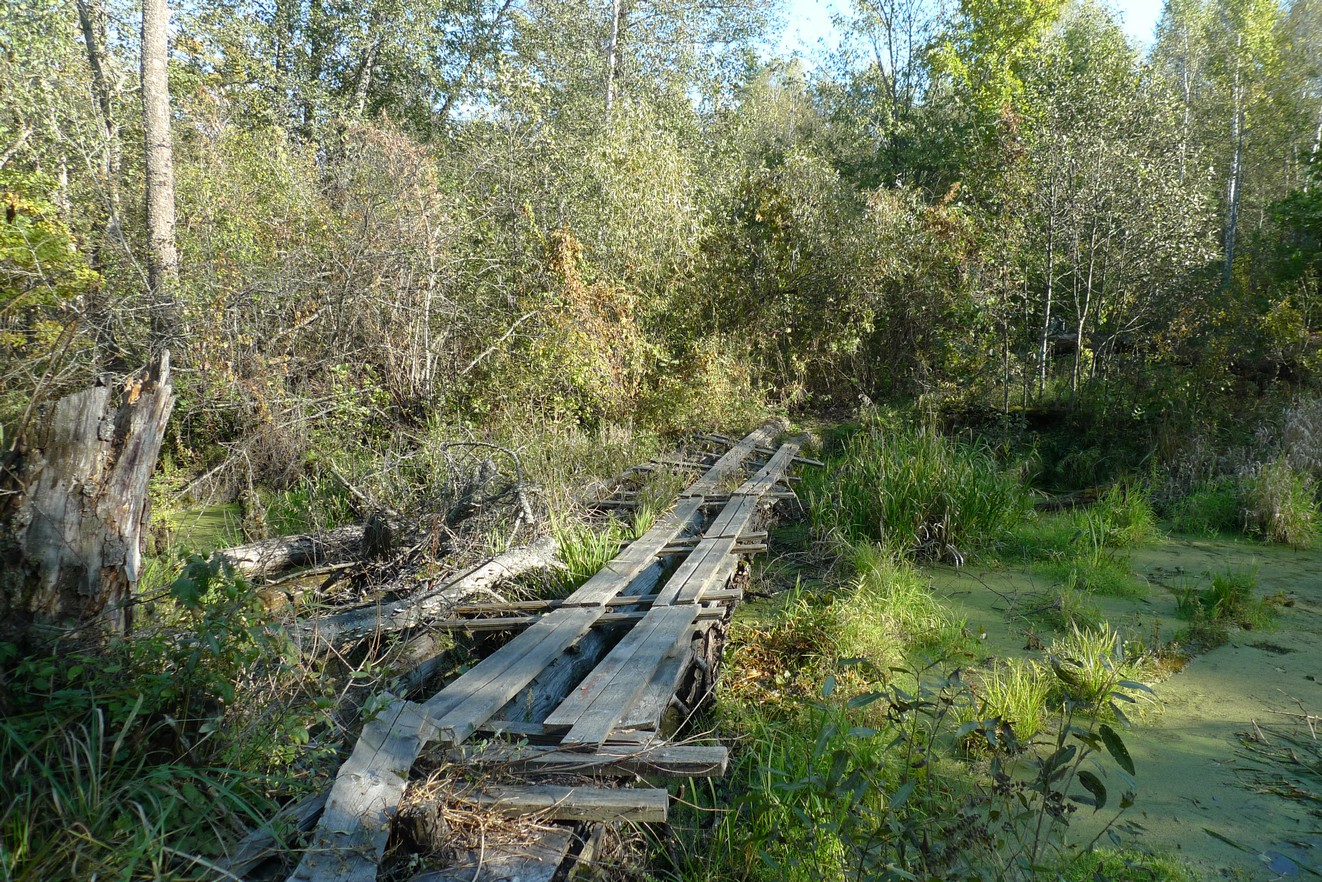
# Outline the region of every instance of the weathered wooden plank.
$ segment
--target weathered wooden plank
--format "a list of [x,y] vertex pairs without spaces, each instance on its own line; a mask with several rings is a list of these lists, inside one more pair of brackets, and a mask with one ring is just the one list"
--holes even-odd
[[[657,621],[656,626],[629,656],[623,666],[602,685],[597,695],[587,703],[562,740],[562,744],[570,748],[595,747],[604,742],[616,724],[638,697],[658,667],[677,642],[688,640],[697,610],[696,605],[685,607],[670,607],[653,610],[651,614]],[[568,719],[573,714],[567,713],[561,719]],[[637,626],[635,630],[645,628],[645,623]]]
[[288,878],[289,882],[373,882],[389,836],[391,818],[402,796],[410,770],[423,746],[436,735],[436,729],[413,703],[389,696],[385,708],[367,723],[349,759],[341,766],[310,844],[297,868]]
[[669,797],[665,790],[651,788],[618,788],[574,787],[547,785],[528,785],[524,786],[492,786],[465,798],[469,801],[507,815],[520,816],[534,813],[554,820],[660,823],[666,821]]
[[719,489],[719,484],[732,474],[752,453],[756,446],[769,444],[779,430],[780,425],[769,422],[756,429],[719,458],[711,468],[682,494],[681,498],[705,496]]
[[760,495],[771,490],[784,476],[800,446],[797,438],[781,446],[765,465],[751,476],[735,491],[735,495]]
[[689,643],[677,642],[659,665],[638,696],[616,724],[619,729],[641,729],[659,732],[662,720],[685,673],[692,664],[694,656],[691,640]]
[[734,549],[756,514],[758,500],[753,497],[739,497],[725,508],[707,531],[698,547],[680,566],[657,595],[655,606],[684,602],[692,602],[706,589],[715,585],[715,574],[725,559],[732,556]]
[[663,607],[651,609],[643,621],[628,632],[624,637],[564,699],[543,721],[547,727],[572,728],[598,699],[604,690],[616,676],[634,664],[635,657],[654,639],[663,639],[677,627],[688,627],[697,611],[696,607],[688,609]]
[[553,747],[538,747],[507,745],[490,745],[477,750],[462,749],[449,751],[451,761],[476,766],[496,765],[515,770],[526,770],[541,773],[569,773],[624,776],[654,774],[689,777],[719,777],[725,774],[728,762],[728,749],[722,746],[657,744],[653,745],[632,744],[628,745],[604,745],[594,752],[571,751]]
[[248,833],[227,852],[227,856],[217,862],[217,867],[229,877],[242,878],[267,859],[286,847],[285,837],[311,830],[325,807],[329,794],[328,788],[284,807],[270,819]]
[[424,705],[424,709],[436,724],[443,738],[453,745],[462,742],[532,680],[550,663],[587,632],[604,611],[604,607],[580,609],[560,609],[548,614],[458,679]]
[[[574,652],[563,654],[548,665],[537,677],[498,712],[497,716],[506,720],[541,721],[564,700],[571,690],[586,677],[600,660],[622,636],[621,625],[611,628],[595,627],[574,646]],[[654,590],[665,569],[662,561],[658,561],[622,590],[627,592],[608,602],[607,608],[622,609],[632,612],[650,605],[652,599],[636,595]]]
[[[532,742],[550,745],[559,745],[559,736],[540,723],[499,719],[492,718],[479,726],[479,732],[488,735],[524,739]],[[613,732],[606,743],[610,745],[654,744],[658,742],[654,732]]]
[[635,579],[644,574],[655,561],[659,552],[682,532],[695,524],[701,515],[701,499],[680,500],[673,510],[663,517],[642,537],[629,545],[623,552],[563,601],[564,607],[581,606],[598,606],[606,603],[621,593]]
[[[483,632],[516,630],[529,627],[544,618],[534,615],[523,615],[474,619],[451,619],[434,622],[430,627],[443,630],[464,631],[472,633]],[[600,615],[594,623],[593,627],[604,627],[641,622],[645,618],[646,612],[606,612]],[[698,614],[699,619],[720,617],[720,613],[703,609]]]

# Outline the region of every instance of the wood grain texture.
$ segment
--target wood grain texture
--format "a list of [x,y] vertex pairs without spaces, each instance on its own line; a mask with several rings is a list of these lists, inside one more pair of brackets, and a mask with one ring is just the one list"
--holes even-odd
[[604,612],[604,606],[578,609],[560,609],[550,613],[465,674],[424,705],[427,712],[432,715],[443,739],[452,744],[461,743],[572,645],[584,635]]
[[367,723],[349,759],[340,767],[308,849],[287,882],[373,882],[389,836],[391,820],[402,796],[410,770],[424,745],[435,737],[436,729],[413,703],[389,696],[387,705]]
[[517,816],[533,814],[556,820],[618,822],[660,823],[666,820],[668,808],[668,794],[663,790],[648,788],[618,788],[574,787],[551,785],[526,785],[522,786],[493,786],[466,797],[476,804],[507,815]]
[[564,746],[574,748],[594,748],[603,743],[643,690],[662,661],[679,641],[687,641],[698,611],[696,605],[654,608],[643,622],[636,626],[596,668],[585,683],[573,692],[546,720],[548,726],[567,725],[571,728],[561,741]]
[[500,766],[512,771],[523,770],[546,774],[557,773],[622,776],[655,774],[688,777],[721,777],[728,766],[729,749],[718,745],[641,745],[606,744],[591,753],[556,748],[507,745],[491,745],[478,750],[456,750],[449,753],[451,760],[479,767]]

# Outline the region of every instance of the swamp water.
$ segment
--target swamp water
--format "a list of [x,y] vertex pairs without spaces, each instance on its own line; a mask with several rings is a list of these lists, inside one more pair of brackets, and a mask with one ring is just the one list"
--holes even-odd
[[[1154,685],[1157,703],[1134,716],[1134,726],[1122,734],[1137,767],[1137,802],[1122,818],[1144,829],[1125,846],[1179,856],[1202,878],[1316,878],[1322,875],[1322,745],[1313,738],[1312,726],[1322,729],[1322,551],[1300,552],[1234,540],[1198,541],[1173,538],[1132,552],[1130,565],[1151,587],[1143,599],[1087,598],[1122,637],[1151,647],[1189,624],[1177,611],[1177,592],[1208,587],[1214,574],[1249,573],[1257,577],[1256,597],[1279,595],[1284,603],[1269,630],[1230,630],[1229,643],[1194,658],[1180,671]],[[1050,643],[1054,633],[1040,618],[1054,581],[1022,567],[964,567],[927,569],[936,591],[982,640],[991,657],[1043,656],[1027,647]],[[1087,842],[1114,813],[1108,808],[1095,815],[1083,807],[1072,818],[1072,840]]]

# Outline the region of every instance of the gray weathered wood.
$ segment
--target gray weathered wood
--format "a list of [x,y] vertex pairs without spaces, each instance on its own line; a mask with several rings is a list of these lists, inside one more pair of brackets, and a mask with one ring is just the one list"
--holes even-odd
[[331,643],[362,638],[375,633],[391,632],[416,627],[437,616],[447,614],[455,606],[475,594],[489,591],[492,585],[530,573],[559,566],[555,557],[557,545],[552,537],[543,537],[530,545],[511,549],[490,559],[437,589],[389,603],[369,606],[314,620],[303,625],[319,639]]
[[298,801],[282,809],[267,822],[252,830],[230,849],[226,857],[217,862],[218,868],[234,877],[243,877],[268,858],[276,854],[285,846],[282,836],[311,830],[325,807],[329,793],[328,789]]
[[[568,747],[596,747],[606,740],[615,725],[638,697],[663,659],[679,641],[687,639],[698,611],[696,606],[654,608],[607,657],[585,682],[587,689],[577,689],[547,719],[547,725],[567,725],[571,727],[561,742]],[[608,675],[603,679],[598,672]]]
[[719,458],[711,468],[682,494],[680,498],[700,497],[710,494],[718,490],[721,483],[734,473],[751,454],[756,446],[769,444],[776,434],[783,429],[783,424],[778,422],[768,422],[756,429]]
[[429,871],[410,878],[409,882],[552,882],[576,839],[569,829],[542,830],[537,842],[515,845],[489,844],[480,850],[461,852],[452,865],[443,870]]
[[142,376],[131,380],[117,391],[103,383],[55,402],[48,416],[0,461],[0,540],[12,543],[19,553],[0,568],[0,640],[8,630],[22,631],[29,622],[87,624],[96,619],[99,631],[124,634],[131,626],[131,595],[141,572],[141,540],[149,519],[148,482],[154,470],[175,399],[170,380],[169,352],[163,352]]
[[478,767],[496,765],[513,771],[523,770],[546,774],[559,773],[623,776],[654,774],[687,777],[719,777],[725,774],[728,762],[728,749],[718,745],[620,744],[604,745],[590,753],[557,748],[507,745],[490,745],[477,750],[456,749],[448,753],[450,760]]
[[573,787],[549,785],[527,785],[523,786],[493,786],[465,797],[468,801],[507,815],[520,816],[534,813],[554,820],[659,823],[666,821],[669,797],[666,791],[652,788],[617,788]]
[[325,531],[274,538],[218,550],[215,556],[228,564],[237,572],[250,579],[270,578],[300,567],[314,566],[360,557],[364,532],[363,525],[348,525]]
[[424,745],[436,736],[436,729],[414,704],[387,695],[387,705],[367,723],[349,759],[340,768],[320,820],[301,861],[287,882],[373,882],[389,836],[392,816],[402,796],[410,769]]
[[[442,620],[430,623],[431,628],[472,633],[498,631],[509,631],[529,627],[539,621],[541,617],[533,615],[510,616],[473,619],[467,618]],[[632,624],[642,621],[647,613],[641,612],[604,612],[594,623],[594,627],[606,627],[624,624]],[[698,619],[718,617],[724,614],[716,611],[703,609],[698,614]]]
[[646,729],[659,732],[662,719],[672,700],[681,681],[695,658],[691,641],[687,643],[678,642],[664,658],[630,707],[617,723],[617,727],[628,729]]
[[550,613],[458,679],[425,705],[427,711],[434,719],[443,739],[452,744],[461,743],[538,675],[542,670],[586,633],[604,612],[604,606],[578,609],[560,609]]

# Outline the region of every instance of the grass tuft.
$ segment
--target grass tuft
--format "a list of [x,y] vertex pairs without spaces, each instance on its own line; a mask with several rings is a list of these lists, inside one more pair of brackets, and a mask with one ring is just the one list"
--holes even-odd
[[934,559],[946,558],[991,544],[1003,536],[1027,511],[1027,496],[1016,479],[1004,471],[985,445],[962,443],[945,438],[932,429],[868,424],[844,438],[830,467],[808,474],[801,491],[817,528],[850,542],[875,542],[899,552]]

